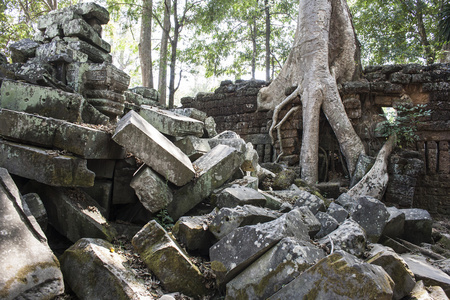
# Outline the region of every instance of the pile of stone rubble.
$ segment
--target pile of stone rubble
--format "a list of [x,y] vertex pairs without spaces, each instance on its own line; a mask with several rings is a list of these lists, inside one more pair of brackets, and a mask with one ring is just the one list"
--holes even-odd
[[[352,198],[330,184],[320,187],[330,198],[326,199],[313,187],[305,186],[293,170],[274,164],[259,165],[257,152],[234,132],[215,133],[214,119],[195,109],[165,110],[157,105],[158,93],[145,87],[128,90],[129,77],[111,64],[110,47],[101,37],[101,25],[108,23],[108,12],[94,3],[82,3],[50,14],[39,22],[37,39],[17,42],[11,46],[13,64],[1,61],[0,125],[0,299],[50,299],[70,289],[80,299],[170,299],[176,296],[158,294],[143,282],[129,260],[111,243],[120,239],[130,240],[136,254],[159,281],[167,293],[179,293],[195,298],[257,299],[403,299],[446,299],[450,292],[450,262],[448,258],[450,235],[433,233],[431,216],[425,210],[388,208],[379,200],[364,196]],[[57,252],[53,230],[68,241],[70,248]],[[273,189],[260,190],[266,181],[273,181]],[[200,257],[208,262],[199,267],[194,257]],[[216,284],[210,285],[211,273]]]

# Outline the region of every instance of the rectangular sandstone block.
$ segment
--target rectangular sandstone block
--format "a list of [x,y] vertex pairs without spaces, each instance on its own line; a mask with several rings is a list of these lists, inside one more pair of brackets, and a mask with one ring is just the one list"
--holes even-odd
[[81,95],[64,92],[60,90],[51,88],[38,86],[15,81],[4,80],[1,87],[0,94],[0,108],[4,108],[12,110],[42,115],[48,117],[65,120],[71,122],[82,122],[81,115],[85,100]]
[[194,178],[195,172],[193,167],[187,155],[186,155],[162,134],[134,111],[129,111],[118,123],[115,133],[112,138],[116,142],[121,145],[141,159],[154,170],[171,182],[178,186],[183,186]]
[[111,90],[120,93],[128,89],[130,81],[130,76],[113,65],[108,63],[101,64],[90,64],[88,69],[84,75],[85,84],[87,89],[104,90]]
[[74,19],[70,21],[62,24],[63,31],[65,36],[70,37],[78,37],[89,42],[93,45],[108,53],[112,52],[111,51],[111,45],[102,39],[98,33],[85,21],[82,19]]
[[97,48],[98,47],[93,46],[86,42],[75,37],[65,37],[64,39],[68,44],[69,47],[73,49],[81,52],[87,55],[89,60],[95,63],[104,63],[102,62],[112,63],[112,56],[108,53]]

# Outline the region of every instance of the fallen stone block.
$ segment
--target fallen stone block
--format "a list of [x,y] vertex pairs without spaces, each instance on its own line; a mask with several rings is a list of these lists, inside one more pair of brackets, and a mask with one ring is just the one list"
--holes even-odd
[[86,2],[82,3],[79,3],[74,5],[67,8],[74,11],[85,19],[88,20],[93,18],[97,19],[100,23],[101,24],[106,24],[109,22],[110,16],[109,18],[109,13],[107,9],[93,2]]
[[354,185],[358,183],[371,168],[375,162],[375,158],[367,155],[361,154],[358,159],[354,174],[353,175],[351,179],[349,188],[353,187]]
[[158,174],[148,167],[143,166],[139,171],[133,178],[130,185],[134,190],[140,201],[146,209],[153,213],[165,208],[168,204],[172,202],[173,198],[173,193],[167,182]]
[[83,123],[98,125],[109,125],[110,121],[109,117],[108,117],[97,110],[97,109],[87,102],[85,102],[82,113],[82,117]]
[[340,205],[332,201],[327,209],[327,214],[328,214],[334,218],[339,224],[343,223],[345,221],[349,215],[348,211]]
[[47,213],[44,205],[38,194],[34,193],[30,193],[22,196],[23,199],[26,203],[31,213],[36,220],[43,231],[46,231],[47,227],[48,221]]
[[195,171],[188,157],[170,141],[134,111],[130,111],[118,122],[115,133],[112,138],[114,141],[123,146],[137,156],[155,171],[173,183],[178,186],[183,186],[194,178]]
[[174,142],[174,145],[178,147],[184,153],[189,157],[191,161],[195,161],[196,160],[211,150],[210,146],[207,139],[202,139],[196,136],[194,136],[190,135],[178,140]]
[[276,196],[282,199],[288,199],[290,203],[294,203],[294,207],[307,206],[315,215],[319,211],[325,211],[325,206],[323,200],[316,196],[304,190],[297,189],[295,190],[291,190],[273,191],[272,193]]
[[116,237],[116,231],[109,224],[103,215],[104,211],[97,202],[80,189],[60,188],[52,187],[35,183],[27,188],[39,194],[45,206],[48,215],[49,223],[61,234],[74,243],[80,239],[85,237],[90,238],[99,238],[111,241]]
[[[142,96],[143,98],[158,102],[159,100],[159,93],[156,89],[145,87],[140,86],[138,87],[134,87],[129,90],[130,92],[135,93]],[[139,103],[142,104],[147,104],[145,103]]]
[[192,297],[198,297],[205,294],[207,291],[203,282],[203,276],[197,267],[192,263],[187,255],[181,248],[157,222],[152,220],[143,227],[132,239],[132,244],[150,270],[151,270],[169,292],[181,292]]
[[24,211],[22,205],[19,192],[8,172],[6,169],[0,168],[0,235],[2,236],[0,240],[0,270],[0,298],[7,300],[18,299],[49,299],[61,294],[64,292],[64,284],[58,260],[47,245],[45,236],[41,231],[37,231]]
[[405,218],[405,214],[395,207],[387,207],[387,210],[389,214],[389,218],[388,219],[385,227],[383,231],[383,235],[388,237],[393,238],[399,237],[403,235],[404,231]]
[[264,208],[250,205],[246,205],[242,206],[238,206],[234,208],[229,208],[227,207],[220,209],[216,216],[211,221],[209,225],[209,231],[219,240],[221,239],[238,227],[249,225],[255,225],[259,223],[264,223],[272,221],[281,216],[281,213]]
[[216,123],[213,117],[207,117],[204,122],[205,126],[205,130],[207,134],[207,137],[212,137],[217,136],[216,125]]
[[82,19],[74,19],[62,24],[63,32],[64,32],[64,36],[69,37],[77,37],[81,39],[85,40],[91,43],[95,46],[99,48],[108,53],[112,52],[111,51],[111,45],[102,39],[98,33],[85,21]]
[[337,251],[321,260],[315,265],[304,272],[268,299],[272,300],[279,299],[363,299],[392,299],[394,282],[389,276],[381,267],[362,262],[352,255],[343,251]]
[[56,89],[7,80],[4,80],[0,90],[0,107],[12,110],[37,114],[48,117],[65,120],[71,122],[82,122],[81,114],[84,104],[84,98],[77,94],[69,93]]
[[250,205],[264,207],[266,203],[266,198],[262,194],[255,190],[250,188],[234,185],[234,186],[227,188],[222,191],[216,196],[216,200],[212,204],[220,208],[227,207],[232,208],[237,206]]
[[223,185],[239,168],[243,161],[242,154],[237,151],[233,148],[223,145],[219,145],[193,163],[198,173],[195,180],[175,192],[173,201],[168,205],[167,209],[172,218],[177,219],[190,210],[213,192],[217,188]]
[[232,131],[225,131],[221,133],[208,140],[209,144],[212,149],[218,145],[226,145],[234,148],[240,152],[245,154],[246,148],[246,144],[244,140],[240,138],[240,136],[236,133]]
[[64,39],[67,43],[69,47],[85,54],[88,56],[88,60],[95,63],[112,63],[112,58],[111,54],[107,53],[96,47],[91,45],[88,43],[84,41],[77,38],[69,37],[65,37]]
[[320,238],[319,243],[324,244],[330,249],[332,248],[339,250],[343,250],[349,253],[358,257],[362,257],[364,253],[366,248],[367,240],[366,234],[363,228],[357,223],[353,219],[348,219],[343,223],[335,230],[321,239]]
[[104,212],[102,213],[106,219],[110,220],[110,214],[112,207],[112,187],[113,183],[111,180],[99,179],[96,178],[93,186],[88,188],[83,188],[83,191],[88,195],[100,205]]
[[114,119],[118,116],[122,116],[124,111],[124,107],[125,107],[123,103],[118,102],[107,99],[92,98],[88,98],[87,101],[92,105],[99,111],[105,115],[113,119]]
[[217,241],[213,235],[208,229],[208,224],[210,223],[210,219],[214,217],[214,213],[209,215],[199,216],[191,216],[181,217],[176,223],[172,229],[173,234],[179,242],[185,246],[189,251],[198,251],[203,254],[208,254],[209,248]]
[[301,212],[301,220],[307,227],[309,236],[312,238],[318,233],[321,228],[321,224],[319,221],[307,206],[302,206],[297,209]]
[[273,221],[256,225],[247,226],[241,227],[236,229],[210,248],[211,267],[216,276],[216,280],[219,286],[227,283],[283,238],[288,237],[294,237],[300,240],[305,240],[309,239],[307,226],[301,222],[301,212],[298,210],[294,210]]
[[342,193],[335,201],[335,202],[343,207],[348,211],[350,211],[355,204],[356,203],[356,199],[346,193]]
[[13,63],[24,63],[30,58],[34,57],[35,55],[36,50],[40,45],[40,44],[30,39],[23,39],[19,41],[14,43],[9,46],[9,49],[11,53],[11,58]]
[[288,237],[283,239],[276,245],[243,271],[226,285],[226,295],[225,299],[266,299],[275,293],[308,268],[316,263],[325,256],[324,251],[306,241],[302,241],[291,237]]
[[350,212],[351,218],[355,221],[365,230],[367,237],[370,242],[376,243],[381,236],[384,228],[389,217],[389,214],[385,206],[382,202],[375,198],[365,196],[357,198],[356,202],[353,208]]
[[422,281],[427,286],[438,286],[442,287],[446,294],[450,297],[450,276],[445,273],[444,272],[428,263],[425,258],[418,255],[410,254],[401,254],[401,256],[405,261],[408,266],[414,275],[417,281]]
[[44,117],[31,114],[13,111],[5,109],[0,109],[0,134],[6,138],[50,148],[58,148],[80,156],[87,159],[120,159],[125,156],[125,152],[123,148],[110,139],[112,135],[103,131],[51,118]]
[[101,64],[89,64],[88,69],[84,74],[84,83],[86,89],[101,90],[110,90],[115,92],[120,93],[127,90],[130,82],[130,76],[113,65],[105,62]]
[[426,210],[422,209],[412,208],[414,209],[401,209],[399,210],[405,214],[404,233],[402,237],[404,239],[418,245],[423,242],[428,243],[432,242],[431,232],[432,234],[432,219],[430,214]]
[[257,151],[254,149],[252,144],[247,142],[246,146],[246,150],[244,156],[244,162],[241,167],[241,169],[245,172],[253,172],[257,171],[258,164],[259,158]]
[[184,116],[198,120],[204,123],[207,117],[207,114],[204,112],[194,108],[177,108],[169,110],[177,114],[184,115]]
[[155,107],[145,105],[141,105],[140,115],[148,122],[158,130],[162,133],[168,135],[178,137],[193,135],[199,137],[203,136],[203,129],[204,125],[203,122],[177,114],[167,110],[163,110]]
[[55,186],[78,187],[88,187],[93,185],[95,174],[86,168],[86,160],[66,155],[60,155],[57,151],[49,150],[32,146],[28,146],[7,141],[0,139],[0,166],[8,169],[10,173],[26,178],[35,180],[42,183]]
[[413,289],[416,283],[414,275],[408,267],[404,260],[399,256],[390,248],[378,244],[374,244],[370,252],[369,257],[366,261],[368,263],[380,266],[384,269],[394,282],[395,284],[393,291],[393,299],[401,299],[404,297],[408,296]]
[[42,31],[53,25],[61,25],[75,19],[81,19],[82,17],[77,13],[73,10],[69,9],[65,8],[67,9],[54,10],[45,15],[38,18],[37,26],[37,30],[38,29]]
[[119,204],[130,204],[135,203],[139,201],[136,195],[134,189],[129,185],[133,177],[135,172],[138,170],[138,166],[136,165],[136,161],[134,157],[130,157],[123,160],[117,161],[114,171],[113,191],[113,195],[112,202],[114,205]]
[[273,189],[278,190],[288,190],[294,182],[294,181],[298,176],[296,172],[292,169],[284,169],[277,173],[276,174],[274,179],[273,180]]
[[67,43],[61,40],[53,40],[52,42],[41,45],[36,49],[36,57],[43,61],[47,63],[50,62],[62,62],[66,63],[77,62],[87,62],[88,58],[88,55],[73,48],[69,47]]
[[315,216],[320,223],[321,227],[320,226],[320,230],[315,236],[316,239],[320,239],[329,234],[336,229],[339,225],[338,221],[333,217],[327,213],[322,212],[318,212]]
[[60,258],[61,262],[61,268],[64,275],[64,279],[77,296],[81,299],[128,299],[136,300],[145,299],[147,300],[154,299],[146,287],[128,266],[130,263],[125,257],[115,252],[113,245],[101,239],[83,238],[78,241],[68,249],[64,253]]
[[448,298],[444,291],[441,287],[437,286],[431,286],[425,287],[424,282],[422,281],[418,281],[415,286],[410,295],[411,299],[426,300],[447,300]]

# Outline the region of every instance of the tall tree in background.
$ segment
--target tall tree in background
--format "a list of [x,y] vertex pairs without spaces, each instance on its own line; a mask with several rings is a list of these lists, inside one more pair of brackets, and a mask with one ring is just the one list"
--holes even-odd
[[171,25],[170,21],[171,9],[171,0],[164,0],[163,3],[164,7],[163,8],[164,14],[162,26],[161,44],[160,45],[159,71],[158,90],[160,94],[160,103],[164,105],[166,104],[167,92],[166,94],[167,88],[167,72],[168,50],[168,44],[170,32]]
[[141,18],[140,42],[139,43],[139,56],[141,68],[142,84],[146,87],[153,88],[153,74],[152,51],[152,45],[151,41],[152,35],[152,20],[153,10],[152,12],[153,5],[152,0],[143,0],[143,4]]
[[442,48],[443,53],[442,56],[441,61],[444,62],[450,62],[450,3],[448,3],[444,5],[443,6],[440,13],[440,17],[438,25],[439,34],[439,38],[443,45]]
[[271,75],[270,77],[271,61],[271,52],[270,48],[271,32],[270,15],[270,11],[269,0],[264,0],[265,23],[265,65],[266,77],[266,81],[270,81]]

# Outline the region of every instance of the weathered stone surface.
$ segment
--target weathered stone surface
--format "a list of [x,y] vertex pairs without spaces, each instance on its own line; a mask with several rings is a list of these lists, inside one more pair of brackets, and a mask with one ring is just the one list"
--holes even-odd
[[225,189],[220,193],[217,196],[215,203],[216,206],[220,208],[227,207],[232,208],[237,206],[250,205],[259,206],[264,207],[266,203],[266,198],[262,194],[255,190],[251,188],[244,187],[236,185]]
[[447,300],[448,298],[442,288],[438,286],[431,286],[425,287],[424,282],[420,280],[416,284],[410,295],[411,299],[418,300]]
[[83,238],[78,241],[72,246],[64,252],[60,259],[65,281],[80,299],[112,299],[135,300],[144,299],[149,300],[153,298],[145,286],[127,265],[127,259],[114,251],[113,245],[101,239]]
[[111,135],[103,131],[51,118],[44,117],[31,114],[13,111],[5,109],[0,109],[0,135],[14,140],[46,147],[51,148],[58,148],[88,159],[120,159],[125,156],[125,152],[123,148],[111,140]]
[[266,299],[291,281],[292,279],[324,257],[324,252],[307,241],[302,241],[290,237],[283,239],[274,247],[267,252],[226,285],[226,299]]
[[23,39],[10,45],[9,48],[11,52],[11,58],[13,63],[24,63],[30,58],[35,56],[36,49],[40,46],[40,44],[30,39]]
[[404,233],[402,236],[404,239],[418,245],[423,242],[428,243],[432,243],[431,231],[432,233],[432,219],[430,214],[426,210],[420,209],[401,209],[400,211],[405,214]]
[[87,101],[102,113],[114,119],[117,116],[122,116],[124,111],[124,107],[125,107],[123,103],[121,103],[107,99],[92,98],[88,98]]
[[247,172],[255,172],[257,171],[259,158],[257,151],[254,149],[252,144],[247,142],[246,146],[246,150],[244,156],[244,162],[241,167],[242,171]]
[[73,48],[69,47],[67,43],[61,40],[56,40],[39,46],[36,51],[36,56],[41,60],[46,63],[51,62],[57,62],[70,63],[75,61],[78,62],[87,62],[88,58],[88,55]]
[[147,224],[133,237],[132,242],[134,247],[148,267],[156,276],[167,290],[171,292],[180,292],[193,297],[197,297],[206,293],[206,288],[202,281],[203,277],[198,268],[192,263],[187,255],[181,248],[156,221],[152,220]]
[[[134,87],[130,89],[130,91],[139,95],[140,95],[146,99],[150,99],[153,101],[154,101],[158,102],[159,98],[159,93],[156,89],[145,87],[140,86],[138,87]],[[142,104],[147,104],[145,103],[139,103]]]
[[220,209],[216,216],[211,221],[209,225],[209,231],[219,240],[224,237],[235,229],[239,227],[272,221],[281,216],[281,213],[264,208],[258,207],[251,205],[246,205],[242,206],[238,206],[234,208],[229,208],[227,207]]
[[366,231],[367,237],[370,242],[377,242],[381,236],[386,223],[389,217],[389,214],[384,204],[380,201],[374,198],[365,196],[357,198],[355,205],[350,212],[351,218],[355,221]]
[[405,214],[398,209],[394,207],[388,207],[387,210],[389,214],[389,218],[388,219],[385,227],[383,231],[383,235],[386,236],[393,238],[399,237],[403,235],[404,230],[405,218]]
[[325,211],[325,208],[323,200],[316,196],[306,191],[299,189],[295,190],[273,191],[273,194],[281,198],[290,199],[289,203],[294,203],[294,207],[307,206],[311,210],[314,215],[319,211]]
[[211,150],[207,139],[203,139],[196,136],[191,136],[191,135],[183,138],[174,142],[174,145],[178,147],[184,153],[189,157],[191,161],[194,161]]
[[322,212],[318,212],[315,216],[320,223],[321,227],[320,226],[320,230],[315,236],[316,239],[319,239],[327,235],[333,231],[337,228],[339,224],[337,220],[327,213]]
[[141,105],[140,115],[148,122],[158,130],[162,133],[172,136],[178,137],[192,135],[200,137],[203,136],[203,129],[204,125],[201,121],[180,115],[167,110],[163,110],[155,107],[145,105]]
[[138,199],[133,188],[129,185],[132,179],[134,174],[138,169],[135,158],[131,157],[126,159],[117,161],[114,171],[113,194],[112,204],[126,204],[138,202]]
[[45,206],[48,215],[49,223],[61,234],[66,237],[74,243],[80,239],[85,237],[90,238],[101,238],[110,241],[116,236],[116,232],[108,223],[102,214],[103,210],[99,206],[97,202],[80,189],[57,188],[35,183],[30,188],[35,192],[39,194]]
[[81,19],[81,16],[74,11],[75,10],[67,9],[62,9],[60,10],[54,10],[45,15],[38,18],[37,27],[40,30],[44,30],[48,28],[50,26],[54,24],[55,25],[61,25],[70,21],[74,19]]
[[414,275],[408,267],[403,259],[395,253],[392,249],[378,244],[374,244],[370,252],[369,257],[366,261],[368,263],[380,266],[385,270],[394,282],[395,284],[393,291],[393,299],[401,299],[406,296],[411,292],[414,287],[416,283],[414,277]]
[[[197,109],[193,108],[174,108],[176,109],[171,109],[172,112],[191,118],[204,122],[207,118],[208,117],[206,113]],[[213,135],[214,136],[218,134]]]
[[340,191],[341,184],[338,182],[321,182],[313,185],[314,188],[317,189],[320,194],[327,198],[334,198],[334,199],[340,196],[341,192]]
[[348,211],[340,205],[332,201],[327,209],[327,214],[329,214],[331,216],[340,224],[346,220],[346,219],[349,215]]
[[205,131],[207,132],[207,136],[210,137],[212,137],[217,136],[216,125],[216,123],[213,117],[209,116],[211,117],[207,117],[204,122],[205,126]]
[[216,241],[214,237],[210,231],[208,231],[208,224],[210,223],[210,219],[214,217],[214,212],[210,215],[198,216],[190,216],[182,217],[177,221],[172,230],[173,234],[179,242],[183,244],[188,250],[193,251],[199,251],[204,254],[208,253],[209,249]]
[[48,221],[47,214],[45,207],[43,203],[38,194],[34,193],[30,193],[28,194],[22,196],[24,197],[22,197],[31,213],[36,220],[44,232],[47,228]]
[[111,52],[111,45],[102,39],[99,35],[87,22],[82,19],[74,19],[61,25],[65,36],[70,37],[77,37],[87,41],[106,52]]
[[301,240],[308,239],[308,230],[306,226],[301,220],[301,212],[298,210],[294,210],[273,221],[256,225],[252,225],[241,227],[236,229],[210,248],[211,269],[216,273],[216,280],[219,285],[225,284],[253,262],[284,237],[294,237]]
[[82,122],[81,114],[84,103],[84,98],[77,94],[68,93],[63,91],[51,88],[38,86],[14,81],[4,80],[0,90],[0,107],[12,110],[37,114],[48,117],[65,120],[71,122]]
[[63,39],[67,42],[67,43],[69,47],[85,54],[88,56],[88,60],[95,63],[104,63],[102,62],[112,63],[112,57],[109,53],[105,52],[98,48],[94,46],[93,46],[86,42],[77,38],[73,38],[67,37]]
[[169,214],[175,219],[177,219],[198,204],[212,193],[213,190],[223,185],[239,168],[243,161],[242,153],[240,153],[233,148],[225,145],[219,145],[194,162],[195,169],[199,171],[196,180],[191,182],[185,186],[176,191],[174,195],[174,199],[171,204],[167,207]]
[[105,62],[101,64],[89,64],[88,69],[84,74],[85,78],[84,82],[87,89],[102,90],[110,90],[118,93],[122,93],[123,91],[127,90],[130,82],[130,76],[113,65]]
[[94,18],[98,20],[101,24],[107,24],[109,21],[109,13],[107,9],[93,2],[86,2],[84,3],[80,3],[72,6],[68,8],[74,11],[78,14],[82,16],[86,19],[90,19]]
[[187,156],[171,142],[152,126],[134,111],[129,111],[118,123],[115,133],[112,138],[114,141],[123,146],[137,156],[155,171],[173,183],[178,186],[182,186],[193,179],[195,172],[191,162]]
[[244,140],[240,138],[241,137],[234,132],[230,131],[225,131],[221,133],[208,140],[209,144],[212,149],[218,145],[226,145],[234,148],[240,152],[245,153],[246,148],[246,144]]
[[367,299],[392,299],[394,283],[381,267],[372,265],[362,262],[352,255],[342,251],[338,251],[323,259],[309,269],[304,272],[284,287],[278,292],[270,297],[271,300],[280,299]]
[[96,179],[93,186],[88,188],[83,188],[83,191],[88,195],[94,200],[96,201],[99,206],[103,209],[102,213],[105,218],[109,220],[110,218],[110,214],[112,206],[112,189],[113,181],[109,180]]
[[301,212],[301,220],[307,227],[309,236],[312,238],[318,233],[321,228],[321,224],[311,211],[307,206],[302,206],[297,209]]
[[5,300],[20,299],[50,299],[64,292],[64,284],[58,261],[46,243],[46,239],[42,231],[37,231],[32,224],[31,220],[27,218],[18,190],[6,169],[0,168],[0,235],[2,236],[0,240],[0,270],[0,298]]
[[356,199],[353,198],[353,197],[346,193],[343,193],[337,198],[335,202],[343,207],[348,211],[350,211],[355,204],[356,203]]
[[[334,245],[334,249],[343,250],[349,253],[358,257],[361,257],[364,253],[366,247],[367,239],[366,234],[363,228],[357,223],[353,219],[348,219],[343,223],[335,230],[318,241],[321,243],[326,245],[330,250]],[[332,241],[333,245],[331,244],[330,240]]]
[[401,256],[405,261],[414,275],[417,281],[422,280],[426,286],[435,285],[442,287],[447,295],[448,297],[450,294],[450,276],[445,273],[439,269],[427,263],[425,258],[417,255],[411,254],[402,254]]
[[139,171],[133,178],[130,185],[134,190],[140,201],[146,209],[152,212],[156,212],[162,209],[168,205],[173,199],[173,194],[168,184],[161,176],[154,172],[151,168],[144,166]]
[[86,160],[66,155],[61,155],[56,151],[48,150],[32,146],[28,146],[10,142],[0,139],[0,166],[8,169],[10,173],[38,181],[39,182],[55,186],[80,187],[88,187],[93,185],[95,174],[86,168]]
[[276,190],[287,190],[293,184],[296,177],[298,177],[298,176],[293,169],[285,169],[276,174],[276,176],[274,179],[273,184],[273,188]]
[[361,154],[358,159],[354,174],[353,175],[350,182],[350,188],[352,187],[362,179],[364,175],[368,172],[373,165],[375,161],[375,159],[376,158]]

